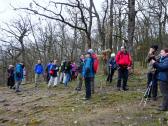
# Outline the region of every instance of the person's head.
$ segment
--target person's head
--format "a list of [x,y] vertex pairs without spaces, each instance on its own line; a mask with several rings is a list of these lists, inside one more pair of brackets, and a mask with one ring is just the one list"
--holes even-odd
[[87,52],[92,54],[93,53],[94,53],[93,49],[88,49],[88,51]]
[[13,65],[9,65],[9,69],[13,68],[14,66]]
[[125,46],[121,46],[121,51],[124,52],[126,51],[126,47]]
[[112,52],[111,57],[115,57],[115,53],[113,53]]
[[38,60],[38,64],[41,64],[41,60]]
[[54,64],[57,64],[57,60],[54,60]]
[[158,49],[158,45],[152,45],[150,48],[150,49],[152,52],[156,52]]
[[163,57],[168,56],[168,48],[164,49],[163,48],[160,52],[160,55]]
[[80,59],[84,59],[84,55],[82,54],[80,57]]
[[85,56],[87,58],[91,57],[91,53],[87,52]]

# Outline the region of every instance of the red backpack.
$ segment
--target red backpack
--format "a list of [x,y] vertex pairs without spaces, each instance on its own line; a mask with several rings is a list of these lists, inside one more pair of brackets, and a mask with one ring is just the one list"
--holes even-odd
[[54,70],[51,69],[49,72],[49,73],[51,76],[54,75]]
[[97,73],[99,65],[99,60],[96,54],[94,53],[92,54],[93,64],[93,69],[94,73]]

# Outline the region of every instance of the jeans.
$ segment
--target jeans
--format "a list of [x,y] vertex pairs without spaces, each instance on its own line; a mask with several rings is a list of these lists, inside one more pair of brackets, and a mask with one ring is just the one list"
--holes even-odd
[[65,73],[63,81],[64,85],[67,86],[68,82],[69,82],[71,77],[70,73]]
[[15,81],[15,90],[18,91],[19,91],[22,80],[19,80]]

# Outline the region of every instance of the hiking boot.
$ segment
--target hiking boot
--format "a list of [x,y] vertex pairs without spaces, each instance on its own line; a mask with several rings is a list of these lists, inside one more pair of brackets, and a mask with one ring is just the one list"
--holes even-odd
[[157,98],[155,97],[152,98],[153,101],[157,101]]
[[15,91],[16,93],[21,92],[20,90],[17,90]]
[[121,91],[120,88],[121,87],[117,87],[116,91],[117,89],[117,91]]
[[159,111],[168,111],[168,109],[165,107],[160,107],[156,109]]
[[123,92],[124,91],[130,90],[127,88],[123,88]]
[[88,98],[85,97],[81,99],[85,101],[90,99],[91,97]]
[[81,88],[78,87],[74,89],[77,91],[81,91]]

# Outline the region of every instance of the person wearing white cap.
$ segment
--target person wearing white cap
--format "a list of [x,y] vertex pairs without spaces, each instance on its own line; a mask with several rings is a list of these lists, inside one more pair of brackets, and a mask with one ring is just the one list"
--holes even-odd
[[115,59],[115,53],[113,53],[112,52],[111,57],[108,62],[108,73],[107,82],[108,82],[112,83],[112,79],[115,71],[117,67],[117,65]]

